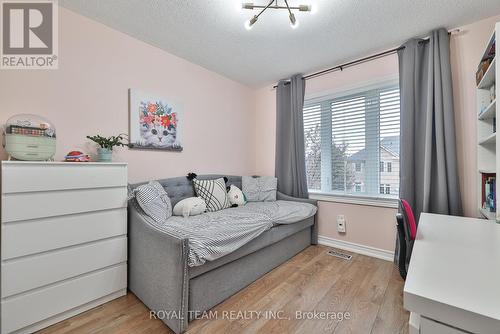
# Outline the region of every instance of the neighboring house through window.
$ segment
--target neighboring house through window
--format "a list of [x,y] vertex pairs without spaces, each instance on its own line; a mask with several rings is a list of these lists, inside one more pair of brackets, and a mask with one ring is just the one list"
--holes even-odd
[[310,192],[336,195],[353,195],[367,197],[390,197],[397,198],[399,191],[399,138],[400,130],[399,89],[396,83],[373,85],[343,94],[312,99],[306,99],[303,110],[307,181]]

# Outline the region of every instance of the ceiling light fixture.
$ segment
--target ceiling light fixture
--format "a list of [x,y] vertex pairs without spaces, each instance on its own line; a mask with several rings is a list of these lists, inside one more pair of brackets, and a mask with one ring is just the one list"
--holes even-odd
[[268,9],[283,9],[288,11],[289,15],[290,24],[293,29],[297,28],[299,23],[294,14],[291,10],[297,10],[303,12],[312,12],[312,6],[310,5],[289,6],[288,0],[283,0],[285,5],[280,5],[277,0],[271,0],[265,5],[256,5],[253,3],[242,3],[242,8],[250,10],[260,9],[260,12],[252,17],[252,18],[245,22],[245,29],[250,30],[257,21],[261,14]]

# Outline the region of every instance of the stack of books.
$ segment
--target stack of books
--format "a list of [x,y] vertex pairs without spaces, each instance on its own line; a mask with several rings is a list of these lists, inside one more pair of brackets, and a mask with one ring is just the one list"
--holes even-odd
[[496,212],[496,174],[483,174],[482,179],[482,195],[483,209],[486,209],[491,212]]

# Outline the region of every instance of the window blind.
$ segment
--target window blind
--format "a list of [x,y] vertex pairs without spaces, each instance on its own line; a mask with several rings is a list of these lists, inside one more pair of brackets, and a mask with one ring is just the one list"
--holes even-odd
[[303,110],[307,180],[309,189],[313,191],[319,191],[327,193],[383,197],[397,197],[399,192],[399,142],[400,124],[399,101],[399,87],[392,85],[335,98],[306,101]]

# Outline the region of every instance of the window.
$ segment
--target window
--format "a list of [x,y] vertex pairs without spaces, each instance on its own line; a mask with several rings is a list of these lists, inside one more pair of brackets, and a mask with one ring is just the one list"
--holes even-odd
[[382,194],[390,195],[391,193],[391,185],[389,184],[381,184],[379,188],[379,193]]
[[336,195],[349,195],[367,197],[397,197],[399,190],[399,140],[400,126],[399,103],[399,90],[397,83],[373,88],[367,88],[352,94],[316,99],[306,100],[304,106],[304,125],[306,165],[308,188],[312,192]]

